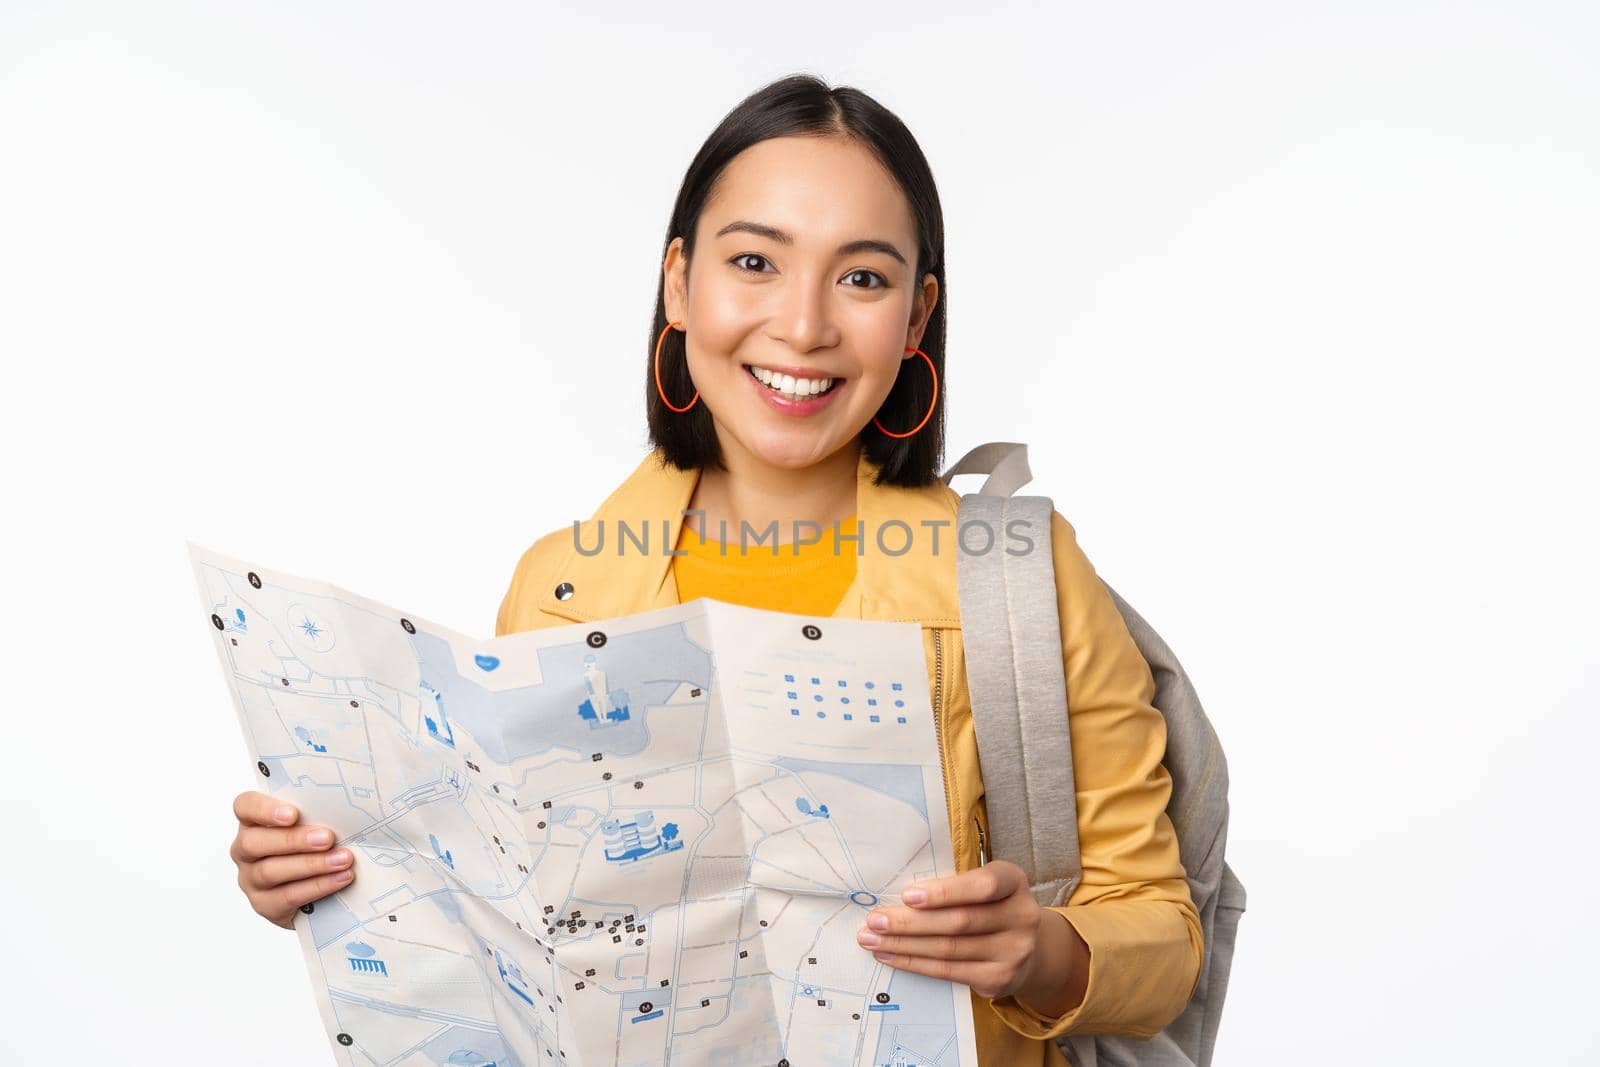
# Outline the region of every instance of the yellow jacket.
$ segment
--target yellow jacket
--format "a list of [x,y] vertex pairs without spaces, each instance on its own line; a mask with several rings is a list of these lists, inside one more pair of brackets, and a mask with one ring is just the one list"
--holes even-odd
[[[1166,738],[1164,719],[1153,705],[1154,678],[1068,523],[1057,511],[1051,532],[1076,778],[1082,881],[1061,911],[1091,949],[1087,989],[1081,1005],[1058,1019],[1042,1018],[1011,998],[973,998],[978,1051],[984,1067],[1044,1067],[1067,1062],[1047,1037],[1076,1032],[1150,1037],[1170,1023],[1187,1003],[1199,979],[1203,932],[1185,880],[1174,829],[1165,811],[1172,783],[1162,763]],[[916,489],[873,485],[874,465],[862,452],[857,469],[857,515],[864,533],[855,576],[833,616],[920,623],[940,744],[957,871],[979,866],[979,833],[987,835],[987,816],[966,680],[957,596],[955,524],[959,495],[942,483]],[[668,550],[676,544],[699,474],[667,465],[654,451],[605,499],[577,535],[585,547],[596,544],[595,522],[603,520],[607,549],[596,555],[579,554],[571,524],[542,536],[521,556],[497,615],[497,635],[643,612],[679,603]],[[913,531],[908,552],[891,556],[876,543],[879,525],[897,518]],[[619,523],[650,538],[643,552],[633,543],[617,554]],[[891,553],[905,544],[905,531],[893,526],[883,537]]]

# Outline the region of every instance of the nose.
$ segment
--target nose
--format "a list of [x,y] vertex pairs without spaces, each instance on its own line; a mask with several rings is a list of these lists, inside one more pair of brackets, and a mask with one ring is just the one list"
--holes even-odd
[[771,333],[774,339],[784,341],[796,352],[805,352],[837,344],[837,330],[832,319],[830,307],[831,291],[824,280],[800,279],[786,286],[780,296],[780,303],[773,317]]

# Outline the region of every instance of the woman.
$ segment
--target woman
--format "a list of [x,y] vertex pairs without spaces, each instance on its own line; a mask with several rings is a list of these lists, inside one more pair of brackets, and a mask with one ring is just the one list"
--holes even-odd
[[[647,408],[652,452],[580,528],[552,530],[523,553],[499,611],[497,634],[634,613],[703,596],[767,609],[921,623],[944,765],[957,873],[903,889],[901,905],[874,908],[857,935],[860,945],[888,965],[971,986],[980,1062],[1006,1066],[1066,1063],[1052,1037],[1073,1032],[1152,1036],[1177,1016],[1193,992],[1201,964],[1201,932],[1166,809],[1172,783],[1161,763],[1166,737],[1150,671],[1064,517],[1054,514],[1051,530],[1076,776],[1083,880],[1064,907],[1040,908],[1014,864],[981,861],[986,818],[961,646],[953,535],[957,496],[936,477],[943,440],[944,271],[942,214],[932,175],[914,139],[898,119],[861,92],[797,75],[764,87],[727,116],[690,164],[669,226],[647,371]],[[297,907],[351,883],[352,859],[323,828],[294,826],[298,813],[257,792],[235,801],[240,827],[232,849],[243,888],[257,912],[288,928]],[[600,529],[664,529],[679,553],[590,553]]]

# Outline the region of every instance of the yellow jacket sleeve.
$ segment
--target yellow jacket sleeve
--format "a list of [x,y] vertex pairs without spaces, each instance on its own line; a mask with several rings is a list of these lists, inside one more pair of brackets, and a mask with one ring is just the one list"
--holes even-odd
[[1162,762],[1166,741],[1165,721],[1153,702],[1155,682],[1116,605],[1078,544],[1072,526],[1056,511],[1051,531],[1075,778],[1082,879],[1065,906],[1055,908],[1073,925],[1090,950],[1087,986],[1082,1003],[1063,1016],[1047,1019],[1009,995],[989,1002],[1005,1024],[1025,1036],[1042,1039],[1073,1033],[1152,1037],[1177,1017],[1195,991],[1202,961],[1202,928],[1189,892],[1172,823],[1166,813],[1172,782]]

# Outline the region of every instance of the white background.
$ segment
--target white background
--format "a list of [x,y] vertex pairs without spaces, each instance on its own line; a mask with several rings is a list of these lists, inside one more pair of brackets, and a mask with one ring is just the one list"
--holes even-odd
[[1596,1063],[1593,758],[1597,748],[1596,295],[1600,290],[1600,14],[1579,3],[762,4],[531,6],[380,4],[46,4],[0,4],[0,319],[4,703],[3,1061],[315,1064],[331,1061],[295,938],[252,914],[233,881],[230,799],[254,783],[183,541],[334,583],[484,637],[519,554],[538,535],[587,515],[644,454],[644,374],[666,219],[683,170],[704,137],[747,92],[794,70],[866,89],[905,119],[934,166],[948,226],[949,460],[988,438],[1029,441],[1038,491],[1052,494],[1099,570],[1163,632],[1191,672],[1228,750],[1232,776],[1231,860],[1250,890],[1216,1063]]

